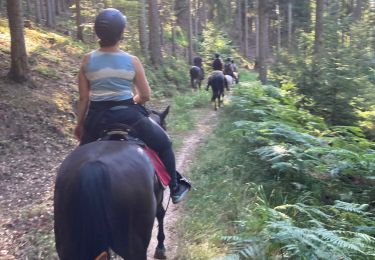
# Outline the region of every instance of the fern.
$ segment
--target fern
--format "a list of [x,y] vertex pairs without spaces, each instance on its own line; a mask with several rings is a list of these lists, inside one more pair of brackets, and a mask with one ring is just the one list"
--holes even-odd
[[337,200],[336,199],[334,206],[333,204],[333,208],[355,213],[363,215],[371,215],[369,214],[370,213],[363,211],[367,209],[369,205],[367,204],[361,204],[349,203]]
[[298,212],[306,214],[309,218],[311,220],[316,220],[313,215],[317,216],[325,220],[326,221],[331,221],[329,220],[333,217],[330,215],[325,213],[321,210],[318,208],[313,206],[309,206],[302,203],[297,203],[295,204],[287,204],[278,206],[274,208],[275,210],[280,211],[280,210],[293,209]]
[[225,236],[221,238],[223,239],[222,240],[230,245],[232,250],[235,255],[241,256],[247,259],[256,259],[263,260],[267,259],[265,254],[267,246],[267,240],[265,237],[257,236],[259,237],[247,238],[245,239],[238,236]]
[[301,228],[296,226],[290,221],[275,221],[268,224],[267,229],[272,234],[272,238],[275,242],[287,245],[281,248],[285,250],[291,250],[291,255],[310,255],[314,256],[318,259],[326,259],[321,256],[330,256],[330,258],[345,257],[344,259],[350,259],[349,256],[359,256],[375,255],[374,243],[375,239],[365,234],[361,233],[346,231],[334,230],[332,231],[321,227],[317,228],[312,227],[306,228]]
[[288,257],[297,257],[301,259],[366,259],[370,256],[375,256],[375,238],[365,233],[351,231],[342,229],[347,223],[339,217],[324,212],[335,210],[337,215],[339,211],[345,211],[364,216],[367,216],[364,211],[367,207],[364,205],[354,204],[337,201],[335,205],[318,207],[311,206],[301,203],[280,205],[272,209],[267,207],[266,199],[264,195],[260,195],[265,192],[260,187],[257,197],[260,204],[256,203],[259,207],[268,212],[269,219],[266,223],[265,229],[257,235],[250,238],[245,238],[237,236],[227,236],[222,238],[230,247],[234,253],[242,256],[246,259],[263,259],[265,251],[270,249],[269,245],[279,245],[280,253]]

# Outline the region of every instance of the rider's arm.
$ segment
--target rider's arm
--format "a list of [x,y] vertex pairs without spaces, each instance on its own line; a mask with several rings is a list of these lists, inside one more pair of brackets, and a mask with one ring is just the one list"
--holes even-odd
[[79,125],[83,125],[87,111],[90,98],[90,90],[88,80],[85,75],[85,67],[87,63],[89,56],[90,55],[86,55],[83,59],[80,68],[78,78],[79,95],[78,108],[78,113],[77,124]]
[[85,75],[85,69],[84,69],[87,63],[89,56],[89,54],[84,56],[83,60],[82,60],[78,76],[78,80],[79,96],[77,111],[77,124],[74,130],[74,134],[78,140],[80,140],[82,136],[83,132],[83,128],[84,122],[88,108],[89,103],[90,99],[90,89],[88,81]]
[[133,98],[136,103],[143,104],[150,100],[151,92],[151,90],[147,80],[146,77],[144,69],[141,63],[138,58],[134,56],[132,61],[136,71],[135,76],[133,82],[135,86],[136,95]]

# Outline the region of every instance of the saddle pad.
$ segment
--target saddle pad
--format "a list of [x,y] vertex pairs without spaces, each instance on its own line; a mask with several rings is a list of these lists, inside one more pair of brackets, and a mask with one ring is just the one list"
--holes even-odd
[[163,163],[160,159],[155,151],[150,148],[146,146],[143,147],[143,148],[146,153],[150,158],[153,164],[157,175],[159,180],[164,186],[168,186],[169,183],[171,178],[166,169]]

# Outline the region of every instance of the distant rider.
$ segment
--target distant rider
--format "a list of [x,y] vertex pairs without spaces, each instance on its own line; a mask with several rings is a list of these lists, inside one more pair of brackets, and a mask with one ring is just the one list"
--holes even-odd
[[212,65],[213,70],[216,70],[223,71],[223,63],[220,57],[220,54],[216,53],[215,52],[215,57],[213,62]]

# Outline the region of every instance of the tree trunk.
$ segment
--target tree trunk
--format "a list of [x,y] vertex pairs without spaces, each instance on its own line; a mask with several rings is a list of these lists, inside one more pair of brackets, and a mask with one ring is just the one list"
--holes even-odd
[[176,46],[177,46],[176,41],[176,29],[175,24],[172,24],[172,33],[171,31],[172,35],[172,55],[175,57],[177,57]]
[[206,1],[204,0],[202,0],[201,13],[201,17],[200,19],[203,27],[206,27],[207,23],[207,8]]
[[55,13],[56,15],[60,15],[62,12],[62,0],[55,0]]
[[249,32],[248,25],[249,24],[247,12],[248,12],[248,0],[244,0],[244,29],[243,40],[244,44],[243,49],[243,53],[246,58],[248,57],[249,49],[248,30]]
[[29,20],[30,19],[31,11],[32,7],[31,9],[31,5],[32,5],[30,0],[26,0],[26,16]]
[[25,43],[23,22],[22,7],[22,0],[7,0],[7,12],[9,24],[11,40],[11,67],[7,77],[17,82],[22,82],[28,80],[28,63],[26,50]]
[[214,17],[215,19],[214,12],[214,4],[216,0],[206,0],[207,2],[206,7],[207,5],[207,20],[209,21],[213,21]]
[[192,8],[191,4],[191,0],[188,0],[188,13],[190,14],[188,17],[188,53],[188,60],[189,64],[192,64],[193,62],[193,33],[192,17],[191,12]]
[[46,14],[46,26],[52,28],[53,23],[52,25],[51,9],[51,2],[50,0],[46,0],[46,10],[45,8]]
[[163,23],[162,21],[159,27],[160,29],[160,42],[161,46],[164,46],[164,30]]
[[149,58],[148,48],[149,44],[147,34],[147,24],[146,5],[146,1],[144,0],[139,0],[140,10],[139,8],[140,12],[138,21],[139,23],[139,34],[140,48],[142,53],[144,57]]
[[46,15],[47,19],[46,24],[47,27],[54,28],[56,23],[55,20],[55,4],[54,0],[47,0],[47,6]]
[[189,16],[191,15],[189,12],[189,1],[191,0],[177,0],[175,3],[175,7],[176,21],[177,25],[181,27],[185,31],[187,32],[188,31],[189,23]]
[[157,66],[162,64],[161,42],[160,41],[160,20],[157,3],[157,0],[149,0],[149,19],[150,41],[150,49],[151,61],[154,66]]
[[198,34],[201,35],[203,31],[203,29],[206,25],[206,16],[205,5],[205,1],[203,0],[197,0],[197,5],[198,3],[197,10],[198,28]]
[[166,18],[164,14],[163,16],[161,5],[161,1],[157,1],[158,10],[159,20],[160,22],[159,27],[160,33],[159,31],[160,42],[161,46],[164,46],[164,26],[163,26]]
[[35,12],[36,22],[37,24],[41,24],[42,20],[41,7],[41,1],[39,0],[35,0]]
[[364,0],[357,0],[356,3],[356,4],[353,15],[353,20],[354,22],[359,21],[360,21],[362,17],[363,1]]
[[56,8],[57,3],[55,2],[58,0],[51,0],[51,14],[53,26],[54,28],[56,25],[56,12],[57,6]]
[[277,52],[280,52],[281,50],[281,25],[280,10],[280,6],[278,2],[277,1],[276,7],[277,23]]
[[265,38],[264,42],[265,54],[265,59],[269,58],[270,54],[270,42],[269,38],[270,32],[270,19],[269,12],[270,10],[268,5],[267,7],[267,13],[266,11],[267,16],[265,22]]
[[[292,15],[293,17],[292,10],[292,3],[291,1],[293,0],[289,0],[288,3],[288,49],[290,49],[292,45]],[[316,0],[319,1],[321,0]]]
[[267,34],[267,25],[268,13],[267,15],[268,7],[268,0],[262,0],[258,2],[259,26],[259,54],[258,61],[259,77],[263,85],[267,83],[267,70],[266,57],[267,55],[266,50],[267,42],[266,44]]
[[[258,66],[257,61],[259,58],[259,26],[259,12],[256,16],[255,21],[256,33],[255,46],[256,44],[255,56],[255,60],[256,60],[255,64],[255,68],[259,67]],[[259,0],[255,0],[255,10],[258,11],[259,9]]]
[[323,20],[324,4],[324,0],[316,0],[316,9],[315,28],[315,32],[314,49],[315,55],[318,56],[322,53],[323,47]]
[[68,4],[70,3],[65,0],[61,0],[62,2],[62,11],[65,13],[69,13],[70,11],[69,7],[70,5]]
[[75,0],[76,6],[76,20],[77,34],[76,36],[78,40],[84,41],[83,36],[83,29],[81,19],[81,15],[80,0]]
[[236,10],[235,27],[237,32],[238,42],[241,43],[242,41],[243,32],[242,19],[242,0],[236,0]]
[[49,0],[40,0],[41,6],[40,4],[41,12],[41,18],[42,20],[46,20],[46,15],[47,11],[45,10],[47,10],[46,5],[47,7],[47,1]]
[[[194,33],[195,39],[198,39],[199,31],[199,19],[198,15],[199,9],[199,2],[200,1],[196,0],[194,2],[194,10],[195,8],[194,15]],[[195,46],[196,48],[198,47],[196,46]]]

